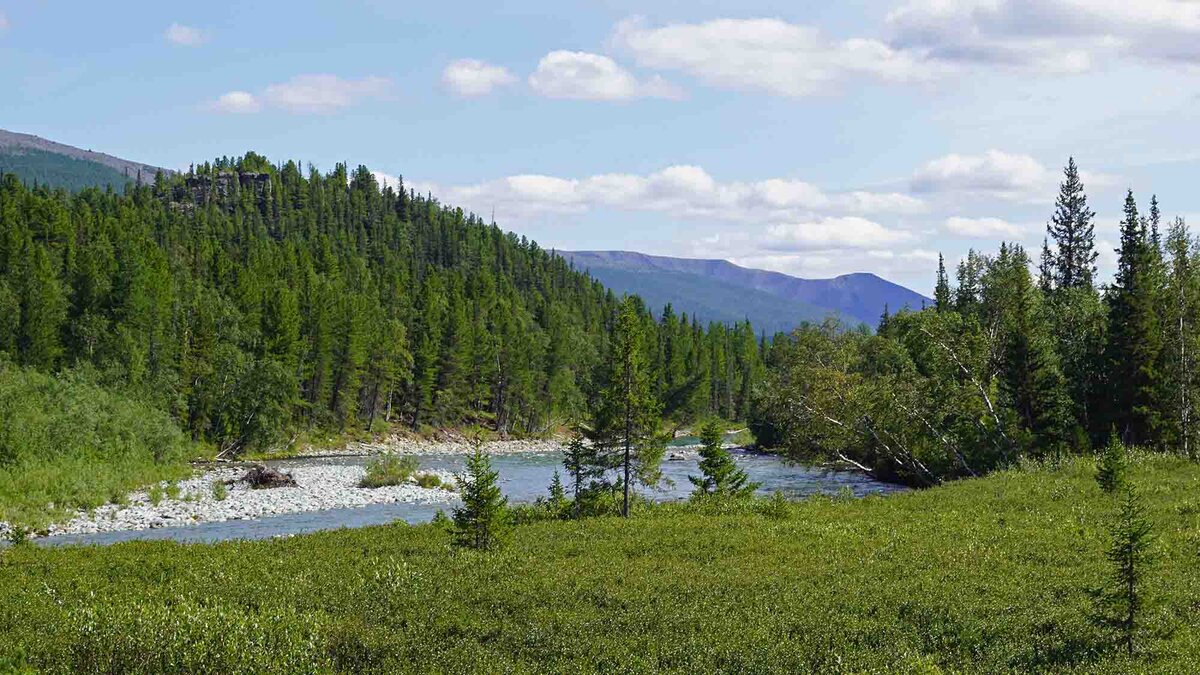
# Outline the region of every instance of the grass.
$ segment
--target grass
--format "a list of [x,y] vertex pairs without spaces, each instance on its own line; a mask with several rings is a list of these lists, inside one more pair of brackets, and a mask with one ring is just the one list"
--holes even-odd
[[105,390],[69,373],[56,377],[0,363],[0,520],[39,530],[77,509],[88,509],[123,499],[128,492],[150,483],[181,478],[190,472],[185,460],[197,451],[165,413]]
[[423,488],[434,488],[443,487],[444,484],[442,480],[438,475],[430,473],[421,473],[416,476],[416,481],[417,485]]
[[446,532],[437,526],[386,526],[322,533],[283,540],[213,544],[131,543],[102,548],[13,548],[0,553],[0,659],[50,672],[482,671],[875,672],[1197,672],[1200,668],[1200,633],[1195,620],[1200,601],[1200,466],[1162,457],[1136,461],[1132,470],[1157,531],[1156,560],[1148,578],[1152,601],[1141,653],[1132,661],[1121,655],[1112,636],[1093,627],[1091,590],[1105,580],[1106,523],[1115,503],[1095,485],[1093,463],[1080,459],[1057,469],[1015,470],[920,492],[852,500],[819,496],[796,504],[762,499],[742,505],[645,507],[632,518],[537,522],[514,528],[509,545],[494,554],[452,550]]
[[366,473],[360,482],[360,487],[367,488],[374,488],[398,485],[406,483],[418,469],[418,463],[416,459],[410,456],[403,456],[392,454],[379,456],[367,466]]

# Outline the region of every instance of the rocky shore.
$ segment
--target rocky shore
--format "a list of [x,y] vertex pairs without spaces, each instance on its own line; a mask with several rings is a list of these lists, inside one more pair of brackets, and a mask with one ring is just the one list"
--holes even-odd
[[[366,456],[391,453],[398,454],[470,454],[474,449],[474,445],[466,439],[454,439],[438,441],[421,440],[396,436],[391,436],[379,442],[371,443],[356,442],[348,444],[345,448],[330,450],[316,450],[301,455],[306,457],[317,456]],[[529,440],[509,440],[485,442],[482,447],[485,452],[491,455],[521,453],[561,452],[566,444],[556,440],[527,439]]]

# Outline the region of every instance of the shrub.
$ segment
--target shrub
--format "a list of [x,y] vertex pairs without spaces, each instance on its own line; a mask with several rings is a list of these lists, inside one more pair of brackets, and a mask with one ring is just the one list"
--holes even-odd
[[222,501],[226,499],[228,495],[228,489],[224,481],[217,480],[212,483],[212,496],[217,501]]
[[441,487],[444,485],[442,480],[438,475],[431,473],[422,473],[416,476],[416,482],[420,487],[429,489]]
[[418,462],[414,457],[390,454],[381,456],[368,465],[365,475],[360,482],[360,487],[371,488],[399,485],[408,481],[418,468]]

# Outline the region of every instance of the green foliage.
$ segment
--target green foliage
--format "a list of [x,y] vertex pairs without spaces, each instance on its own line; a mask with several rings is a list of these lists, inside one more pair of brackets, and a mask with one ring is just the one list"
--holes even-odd
[[[315,429],[334,432],[404,423],[414,428],[485,424],[501,434],[542,434],[552,426],[585,420],[606,383],[608,334],[620,310],[619,301],[595,280],[537,244],[399,185],[382,190],[366,167],[303,172],[293,161],[276,166],[250,152],[242,158],[223,158],[121,193],[91,189],[74,194],[25,185],[11,174],[0,180],[0,354],[47,372],[78,366],[96,371],[102,384],[130,391],[167,413],[195,440],[211,443],[226,457],[269,452],[290,434]],[[633,310],[640,329],[648,395],[670,403],[670,413],[682,418],[711,412],[734,418],[747,411],[750,390],[762,373],[752,327],[703,326],[685,316],[657,322],[640,302]]]
[[[647,358],[646,321],[640,309],[640,303],[634,296],[623,301],[611,338],[603,388],[587,434],[591,444],[595,469],[600,475],[597,481],[619,489],[623,496],[622,515],[629,516],[632,488],[635,483],[655,487],[661,480],[660,466],[665,449],[665,441],[659,429],[661,423],[659,402],[653,395]],[[620,471],[610,482],[603,473],[619,467]]]
[[492,469],[489,457],[478,445],[468,459],[466,471],[458,480],[463,504],[453,512],[453,541],[457,546],[479,550],[490,550],[499,547],[507,526],[507,498],[503,497],[498,484],[498,473]]
[[373,460],[368,464],[365,475],[360,481],[359,486],[363,488],[374,488],[406,484],[419,467],[417,460],[411,456],[392,454],[385,454]]
[[1134,655],[1135,643],[1146,609],[1146,586],[1147,568],[1152,560],[1151,549],[1153,542],[1152,526],[1141,500],[1132,482],[1124,482],[1120,487],[1118,514],[1110,528],[1111,544],[1106,557],[1112,566],[1109,587],[1100,594],[1100,607],[1095,619],[1100,626],[1116,631],[1127,654]]
[[218,480],[212,482],[211,491],[213,498],[217,501],[224,501],[228,495],[228,488],[224,481]]
[[703,425],[700,432],[701,446],[699,467],[703,475],[700,477],[688,476],[695,488],[692,498],[743,498],[752,494],[759,487],[758,483],[749,482],[746,473],[737,466],[729,452],[723,447],[724,429],[717,419],[709,419]]
[[444,484],[442,480],[438,475],[431,473],[422,473],[417,475],[415,479],[418,486],[429,489],[443,487]]
[[1114,433],[1108,443],[1097,458],[1096,467],[1096,482],[1105,493],[1116,493],[1124,487],[1127,481],[1128,465],[1128,449]]
[[40,529],[72,510],[96,507],[148,483],[184,477],[189,471],[185,462],[196,451],[165,413],[88,383],[83,375],[67,373],[58,378],[0,363],[0,520]]
[[[1172,622],[1175,630],[1143,632],[1134,656],[1109,648],[1113,634],[1089,620],[1094,601],[1085,591],[1109,572],[1110,533],[1096,514],[1111,512],[1113,499],[1091,487],[1093,467],[1088,459],[1068,459],[1056,469],[1011,470],[912,493],[850,500],[812,499],[780,505],[778,518],[761,511],[767,499],[636,508],[632,519],[547,520],[513,528],[508,545],[483,557],[450,550],[440,526],[392,525],[305,535],[286,539],[209,545],[142,542],[105,547],[26,548],[0,552],[0,659],[19,660],[38,672],[265,671],[413,672],[418,671],[595,672],[919,672],[1188,673],[1200,670],[1200,629],[1192,619],[1200,568],[1195,563],[1197,515],[1181,515],[1178,507],[1194,502],[1200,466],[1178,458],[1146,456],[1132,465],[1147,517],[1157,525],[1154,616]],[[288,579],[263,593],[264,580]]]

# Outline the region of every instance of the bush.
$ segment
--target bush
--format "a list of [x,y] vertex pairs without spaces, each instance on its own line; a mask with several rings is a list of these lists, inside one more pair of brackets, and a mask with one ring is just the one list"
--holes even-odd
[[228,495],[228,489],[224,481],[217,480],[212,483],[212,496],[217,501],[222,501],[226,499]]
[[188,441],[167,414],[89,383],[77,374],[69,373],[56,377],[0,363],[0,520],[40,529],[78,509],[91,509],[122,498],[125,494],[149,483],[184,477],[190,472],[185,460],[199,449]]
[[366,473],[360,483],[361,488],[374,488],[399,485],[407,482],[418,469],[418,462],[414,457],[389,454],[378,458],[368,465]]
[[445,486],[442,480],[438,475],[431,473],[423,473],[416,476],[416,482],[420,487],[430,489]]

